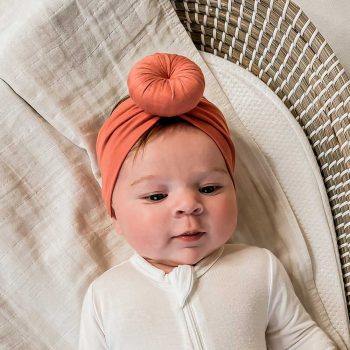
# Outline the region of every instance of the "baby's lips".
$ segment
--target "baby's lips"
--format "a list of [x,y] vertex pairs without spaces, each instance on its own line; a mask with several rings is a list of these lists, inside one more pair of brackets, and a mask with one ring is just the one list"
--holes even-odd
[[191,236],[199,234],[201,234],[205,233],[204,231],[200,230],[189,230],[191,231],[186,231],[177,235],[173,236],[175,237],[186,236]]

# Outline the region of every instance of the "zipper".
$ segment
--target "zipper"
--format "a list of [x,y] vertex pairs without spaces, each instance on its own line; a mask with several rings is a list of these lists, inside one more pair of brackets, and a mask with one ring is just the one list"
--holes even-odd
[[185,306],[184,304],[183,310],[187,322],[187,326],[192,343],[194,346],[194,350],[205,350],[204,343],[201,335],[199,329],[193,310],[190,304],[186,301]]

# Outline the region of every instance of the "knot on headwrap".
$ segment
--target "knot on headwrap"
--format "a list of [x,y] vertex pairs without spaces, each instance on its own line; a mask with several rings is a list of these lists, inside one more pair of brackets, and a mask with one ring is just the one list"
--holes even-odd
[[203,96],[204,86],[204,77],[199,67],[193,62],[185,57],[173,54],[165,54],[157,53],[151,56],[147,56],[135,64],[131,70],[128,77],[129,98],[120,104],[102,126],[99,132],[96,145],[97,159],[101,173],[102,181],[102,195],[109,215],[114,216],[112,205],[112,196],[115,184],[122,165],[129,152],[141,136],[151,128],[162,117],[177,116],[201,130],[214,140],[225,160],[229,172],[233,180],[235,157],[234,146],[224,117],[220,110]]
[[184,56],[173,54],[157,54],[146,57],[134,65],[128,75],[128,83],[129,95],[138,107],[152,114],[162,116],[175,116],[186,112],[196,107],[204,92],[205,84],[204,76],[199,66]]

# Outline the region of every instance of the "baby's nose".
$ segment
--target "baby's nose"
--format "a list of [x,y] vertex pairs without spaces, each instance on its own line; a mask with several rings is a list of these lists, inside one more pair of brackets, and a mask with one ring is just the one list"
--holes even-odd
[[185,193],[180,197],[178,202],[174,207],[174,216],[176,217],[180,217],[184,215],[198,215],[202,214],[203,210],[203,205],[199,200],[197,195],[195,194],[189,193]]

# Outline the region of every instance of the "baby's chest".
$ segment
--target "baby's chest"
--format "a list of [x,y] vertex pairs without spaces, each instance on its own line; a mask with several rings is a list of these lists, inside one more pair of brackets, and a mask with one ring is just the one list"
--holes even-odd
[[249,345],[249,349],[257,349],[261,350],[265,348],[265,336],[267,301],[267,296],[263,287],[226,279],[223,285],[204,279],[195,283],[191,292],[183,305],[179,305],[176,293],[170,288],[160,288],[156,286],[147,286],[138,294],[134,294],[132,299],[119,302],[119,307],[111,307],[108,311],[110,321],[107,326],[107,334],[114,334],[108,341],[116,345],[110,349],[126,348],[131,349],[217,349],[244,348]]
[[212,284],[208,285],[205,283],[199,285],[189,302],[197,320],[206,343],[211,345],[207,349],[230,349],[234,348],[243,349],[265,349],[265,332],[267,323],[268,295],[265,286],[252,284],[251,282],[247,283],[241,280],[237,281],[226,280],[219,285]]

